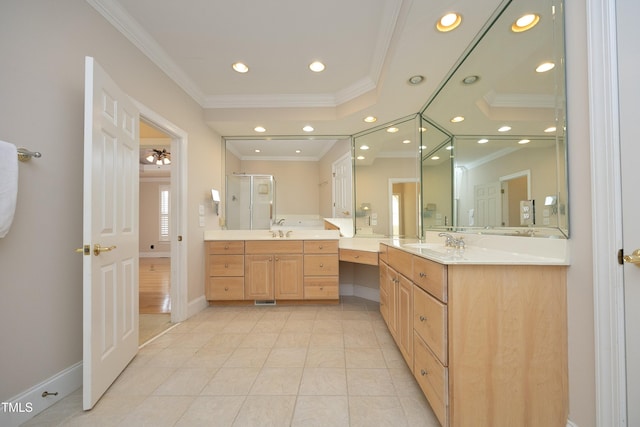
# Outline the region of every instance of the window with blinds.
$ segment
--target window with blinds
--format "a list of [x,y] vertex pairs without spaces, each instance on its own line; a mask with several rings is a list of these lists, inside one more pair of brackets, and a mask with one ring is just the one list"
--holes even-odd
[[170,202],[170,193],[169,186],[160,186],[159,189],[159,241],[169,241],[169,224]]

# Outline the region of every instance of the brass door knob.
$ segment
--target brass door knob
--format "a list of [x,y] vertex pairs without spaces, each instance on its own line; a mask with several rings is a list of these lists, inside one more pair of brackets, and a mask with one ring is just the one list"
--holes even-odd
[[631,255],[625,255],[623,258],[625,262],[634,264],[639,265],[640,265],[640,249],[636,249]]
[[94,246],[94,250],[93,252],[95,256],[99,256],[102,252],[108,252],[113,250],[116,249],[116,246],[114,245],[106,247],[107,246],[102,246],[99,244],[95,244]]

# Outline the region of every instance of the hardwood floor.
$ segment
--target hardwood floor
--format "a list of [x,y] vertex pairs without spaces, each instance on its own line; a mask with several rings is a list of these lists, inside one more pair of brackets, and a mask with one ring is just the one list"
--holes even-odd
[[139,314],[149,314],[170,313],[171,309],[170,290],[170,258],[140,258],[139,263]]
[[139,263],[139,344],[141,345],[160,334],[171,326],[170,309],[171,311],[170,288],[170,258],[140,258]]

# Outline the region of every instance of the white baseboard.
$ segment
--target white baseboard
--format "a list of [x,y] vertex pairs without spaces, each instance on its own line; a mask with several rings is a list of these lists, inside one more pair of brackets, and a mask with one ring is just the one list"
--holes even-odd
[[[41,383],[36,385],[11,399],[7,402],[2,402],[2,406],[0,406],[0,425],[8,427],[16,427],[32,418],[38,414],[75,391],[82,386],[82,362],[78,362],[46,380]],[[52,393],[57,393],[57,395],[42,396],[45,391]]]
[[171,253],[169,252],[140,252],[139,254],[139,258],[166,258],[171,257]]
[[208,306],[208,303],[204,294],[202,296],[193,300],[188,303],[187,312],[187,318],[189,318],[196,314]]
[[340,284],[340,290],[339,288],[340,295],[351,296],[355,296],[363,298],[368,300],[373,301],[379,302],[379,289],[376,289],[358,285],[348,284]]

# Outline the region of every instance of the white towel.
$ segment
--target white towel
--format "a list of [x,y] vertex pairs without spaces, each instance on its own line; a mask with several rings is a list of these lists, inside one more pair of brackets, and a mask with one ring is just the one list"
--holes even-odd
[[18,182],[18,166],[17,149],[15,145],[0,140],[0,238],[5,237],[9,230],[13,220],[17,200]]

